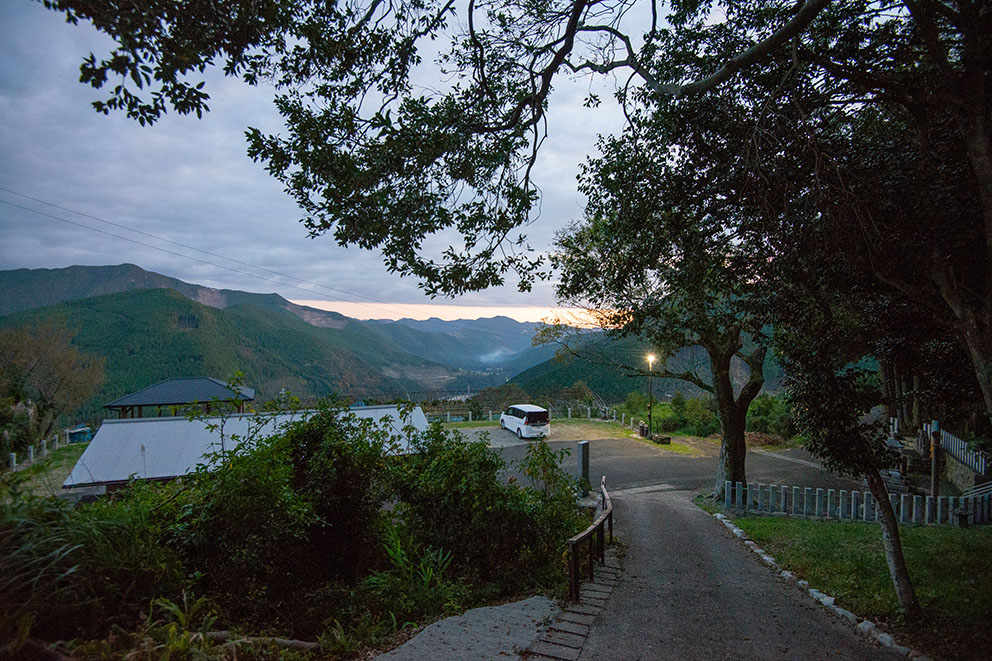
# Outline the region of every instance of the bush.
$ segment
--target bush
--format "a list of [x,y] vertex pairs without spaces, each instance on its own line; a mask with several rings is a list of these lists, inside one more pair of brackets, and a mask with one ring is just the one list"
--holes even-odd
[[786,401],[782,398],[763,393],[752,401],[748,411],[746,426],[747,431],[765,433],[780,436],[785,439],[791,438],[795,432],[791,409]]
[[542,442],[532,444],[523,471],[541,484],[537,490],[504,483],[499,476],[505,465],[499,453],[483,444],[465,442],[457,432],[446,433],[436,424],[414,447],[415,453],[396,460],[391,472],[393,488],[402,505],[401,511],[418,545],[439,547],[452,554],[452,570],[459,576],[470,581],[494,584],[501,593],[509,593],[542,580],[557,571],[565,541],[575,531],[578,521],[569,480],[557,465],[559,457]]
[[371,420],[359,420],[338,407],[329,405],[270,439],[244,443],[221,457],[223,466],[209,472],[203,467],[191,480],[191,497],[173,531],[173,539],[190,566],[203,573],[202,587],[222,605],[228,615],[240,620],[258,621],[269,620],[277,613],[305,631],[314,628],[302,596],[335,581],[352,587],[360,583],[377,556],[379,519],[385,495],[379,486],[388,434],[374,428]]
[[143,484],[134,486],[114,501],[104,501],[73,508],[68,502],[53,498],[39,498],[19,493],[16,473],[5,481],[7,496],[0,505],[0,552],[4,568],[0,581],[0,634],[9,633],[12,625],[34,635],[63,638],[78,635],[102,635],[112,624],[131,624],[135,614],[143,611],[154,596],[179,594],[186,574],[182,561],[165,544],[167,525],[174,515],[179,488],[174,485]]

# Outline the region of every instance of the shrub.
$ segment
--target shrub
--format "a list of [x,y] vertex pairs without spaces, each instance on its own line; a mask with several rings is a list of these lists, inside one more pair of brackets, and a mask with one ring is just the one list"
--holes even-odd
[[456,432],[446,433],[436,425],[414,444],[415,453],[394,462],[391,473],[393,486],[405,518],[417,544],[442,548],[452,554],[452,570],[462,577],[473,581],[493,583],[502,594],[540,582],[550,573],[554,573],[567,537],[575,531],[577,518],[568,480],[557,465],[560,457],[553,453],[549,457],[546,444],[540,441],[532,445],[523,471],[541,482],[540,490],[503,483],[500,474],[506,466],[498,453],[483,443],[467,443]]
[[746,427],[747,431],[757,432],[777,435],[787,439],[792,437],[795,432],[791,409],[786,401],[782,398],[763,393],[753,400],[748,411]]
[[164,544],[168,523],[174,514],[179,490],[175,485],[137,484],[115,500],[74,507],[57,498],[39,498],[18,492],[15,475],[8,478],[6,488],[9,497],[0,506],[0,555],[5,569],[0,579],[0,631],[18,623],[23,633],[29,630],[35,635],[64,638],[79,635],[101,635],[113,624],[129,624],[137,612],[143,611],[154,596],[179,594],[186,572],[177,555]]
[[358,584],[376,557],[378,520],[385,497],[378,485],[388,434],[374,428],[371,420],[360,420],[334,405],[325,405],[317,413],[288,427],[284,432],[267,439],[241,443],[237,449],[221,456],[222,466],[209,472],[203,467],[191,479],[191,496],[173,530],[173,539],[190,566],[203,574],[201,581],[206,592],[216,598],[230,616],[251,621],[271,620],[273,612],[307,631],[314,627],[301,596],[336,581],[353,586]]

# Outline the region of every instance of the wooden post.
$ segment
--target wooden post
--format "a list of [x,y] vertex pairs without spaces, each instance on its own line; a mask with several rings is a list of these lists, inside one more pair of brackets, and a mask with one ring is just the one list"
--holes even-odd
[[773,484],[769,486],[769,513],[774,513],[776,510],[776,504],[778,492],[778,486]]
[[732,503],[732,487],[731,483],[728,479],[725,483],[724,504],[725,510],[730,510]]
[[765,507],[764,489],[762,484],[758,482],[757,487],[758,494],[757,495],[757,510],[759,513],[763,511]]
[[9,458],[9,463],[11,472],[15,472],[17,464],[16,459],[16,453],[10,453]]
[[792,510],[792,515],[796,516],[800,514],[799,506],[800,500],[800,489],[798,486],[794,486],[792,490],[793,501]]
[[[940,446],[940,432],[935,430],[931,435],[931,475],[930,496],[934,498],[939,497],[939,480],[938,469]],[[936,425],[936,420],[933,424]]]
[[787,498],[788,488],[786,485],[782,485],[781,490],[781,497],[780,510],[783,514],[787,514]]

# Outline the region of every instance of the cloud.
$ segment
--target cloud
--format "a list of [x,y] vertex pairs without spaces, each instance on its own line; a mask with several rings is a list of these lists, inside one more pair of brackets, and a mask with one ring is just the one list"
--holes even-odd
[[[279,293],[289,298],[339,298],[427,302],[414,280],[389,273],[377,253],[338,247],[331,237],[309,238],[299,219],[303,215],[274,179],[246,156],[244,130],[249,124],[277,133],[283,125],[271,102],[272,90],[248,87],[213,70],[207,73],[211,112],[201,120],[169,114],[153,127],[142,127],[118,114],[100,116],[89,106],[101,93],[78,83],[78,66],[85,54],[107,52],[109,41],[86,25],[72,26],[38,3],[6,2],[0,10],[0,115],[0,187],[15,193],[0,191],[0,268],[40,268],[132,262],[152,271],[214,287]],[[536,250],[547,251],[555,231],[581,215],[583,200],[575,189],[578,164],[592,151],[595,137],[588,127],[610,130],[619,126],[618,112],[581,108],[589,83],[561,80],[552,103],[549,136],[534,174],[544,196],[539,220],[523,230]],[[551,285],[540,282],[530,294],[520,294],[513,284],[458,299],[468,305],[555,305]],[[103,223],[99,219],[122,225],[144,234]]]

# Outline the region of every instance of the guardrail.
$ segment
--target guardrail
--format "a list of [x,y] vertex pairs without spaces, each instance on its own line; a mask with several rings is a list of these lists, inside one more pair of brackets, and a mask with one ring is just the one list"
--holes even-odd
[[606,487],[606,479],[604,475],[601,480],[601,511],[590,526],[582,532],[574,536],[568,540],[569,565],[569,595],[571,601],[578,601],[580,597],[580,566],[579,552],[581,543],[588,540],[589,569],[588,576],[590,581],[594,580],[594,566],[597,561],[601,564],[605,564],[605,533],[604,526],[608,529],[611,543],[613,539],[613,512],[612,503]]

